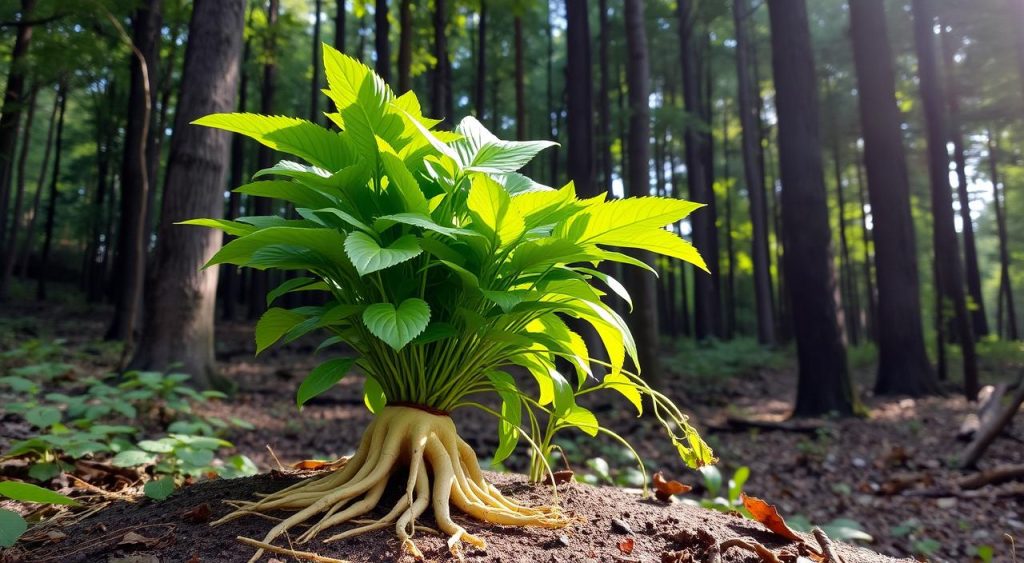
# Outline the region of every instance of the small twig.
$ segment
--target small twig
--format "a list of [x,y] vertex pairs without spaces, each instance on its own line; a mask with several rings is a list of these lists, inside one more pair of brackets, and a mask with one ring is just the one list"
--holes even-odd
[[76,485],[93,492],[105,498],[112,498],[120,500],[124,500],[129,502],[133,502],[137,499],[133,496],[117,492],[108,491],[87,482],[73,475],[69,475],[74,481]]
[[825,558],[825,563],[845,563],[843,559],[834,552],[832,541],[822,529],[815,527],[812,532],[822,550],[822,553]]
[[780,559],[770,550],[758,542],[741,538],[734,538],[721,543],[719,551],[724,552],[731,547],[737,547],[752,552],[759,556],[764,563],[782,563]]
[[320,563],[351,563],[350,561],[342,560],[319,555],[311,552],[298,551],[276,546],[248,538],[240,536],[236,538],[241,543],[267,551],[300,559]]
[[269,444],[267,444],[266,447],[275,463],[276,463],[280,471],[287,471],[287,470],[280,461],[273,450]]

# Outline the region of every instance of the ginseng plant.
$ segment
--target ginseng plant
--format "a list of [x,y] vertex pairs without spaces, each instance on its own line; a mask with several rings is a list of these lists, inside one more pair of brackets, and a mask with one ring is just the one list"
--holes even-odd
[[[228,219],[196,219],[185,223],[218,228],[234,236],[207,264],[303,272],[268,293],[267,304],[290,292],[320,292],[322,305],[268,309],[256,326],[257,351],[317,330],[330,333],[319,349],[342,344],[347,355],[320,363],[298,387],[298,406],[334,385],[354,366],[365,374],[364,401],[374,416],[354,454],[339,468],[255,500],[234,502],[236,510],[218,522],[281,510],[297,511],[273,527],[262,541],[242,540],[259,548],[253,560],[284,533],[317,517],[294,541],[303,544],[330,527],[330,542],[393,525],[407,553],[420,555],[411,539],[417,519],[429,508],[454,553],[463,541],[482,549],[486,544],[451,519],[451,506],[481,521],[503,525],[561,527],[570,521],[556,506],[529,507],[511,501],[485,479],[473,449],[460,438],[449,413],[464,406],[476,406],[498,416],[499,460],[511,454],[521,436],[537,451],[538,415],[556,422],[549,429],[576,427],[592,435],[604,430],[593,414],[574,400],[581,393],[613,389],[640,409],[646,396],[683,460],[693,467],[714,461],[711,452],[672,403],[623,366],[628,355],[635,362],[635,346],[624,319],[602,300],[606,289],[629,299],[624,287],[596,266],[609,260],[651,270],[647,264],[615,249],[641,249],[706,267],[695,248],[663,227],[676,223],[701,205],[669,198],[579,199],[572,183],[556,191],[516,172],[552,143],[502,141],[469,116],[451,132],[433,129],[440,122],[423,116],[414,93],[397,96],[367,67],[324,44],[327,93],[338,111],[326,115],[341,132],[291,117],[217,113],[194,123],[236,132],[306,162],[283,161],[254,175],[258,180],[234,189],[239,193],[288,203],[295,213]],[[368,522],[362,518],[376,507],[394,472],[408,468],[405,493],[384,517]],[[603,343],[605,361],[592,357],[582,337],[565,322],[590,324]],[[524,367],[536,382],[522,385],[509,371]],[[495,394],[496,410],[477,401],[487,393]],[[556,359],[569,367],[571,382],[556,369]]]

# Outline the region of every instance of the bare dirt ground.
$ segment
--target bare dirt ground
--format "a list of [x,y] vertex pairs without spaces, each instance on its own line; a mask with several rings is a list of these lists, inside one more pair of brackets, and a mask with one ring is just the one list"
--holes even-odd
[[[1024,536],[1024,492],[1018,482],[988,487],[966,494],[948,487],[964,473],[948,467],[964,445],[955,438],[964,416],[977,408],[955,394],[920,400],[863,396],[867,416],[855,419],[810,421],[795,430],[739,429],[726,423],[730,417],[775,422],[785,420],[795,386],[795,371],[785,364],[722,378],[674,376],[664,387],[695,420],[715,450],[726,478],[741,465],[751,469],[744,491],[776,504],[785,517],[823,525],[837,518],[855,519],[874,540],[864,546],[884,555],[939,561],[972,561],[983,546],[991,546],[995,561],[1014,561],[1013,544]],[[361,378],[353,374],[298,413],[294,405],[294,389],[317,360],[311,355],[316,342],[297,342],[254,358],[251,324],[226,322],[218,330],[217,353],[224,373],[240,385],[236,398],[206,406],[211,415],[240,418],[254,424],[254,430],[234,430],[228,438],[265,472],[277,467],[267,447],[284,463],[311,458],[331,459],[352,452],[370,416],[361,403]],[[472,557],[495,561],[656,560],[673,550],[671,536],[680,530],[707,527],[718,539],[753,534],[758,524],[677,504],[668,508],[647,503],[632,493],[571,485],[563,501],[590,522],[562,542],[555,533],[488,528],[492,550]],[[116,505],[104,512],[99,528],[88,528],[91,517],[74,529],[97,538],[116,529],[120,517],[125,525],[162,524],[147,532],[152,539],[173,532],[166,561],[190,560],[189,547],[203,547],[199,561],[233,560],[246,551],[230,540],[237,531],[259,537],[267,522],[247,521],[245,530],[201,531],[186,534],[179,514],[207,502],[215,515],[225,511],[217,500],[278,487],[277,481],[263,477],[240,483],[225,481],[192,486],[163,504],[145,501],[139,506]],[[0,312],[0,321],[20,332],[14,338],[66,339],[65,347],[82,373],[101,373],[112,368],[117,355],[97,342],[105,330],[106,312],[96,308],[21,304]],[[637,419],[627,404],[592,405],[602,423],[628,438],[653,467],[696,487],[687,497],[698,500],[704,491],[699,474],[685,470],[650,420]],[[456,412],[454,417],[464,439],[484,456],[497,445],[494,419],[480,412]],[[1024,463],[1024,417],[1017,416],[1016,426],[995,442],[980,464],[981,468]],[[397,555],[397,542],[384,533],[355,542],[357,551],[338,553],[358,561]],[[609,455],[607,446],[578,434],[565,436],[574,446],[567,463],[579,473],[586,472],[585,460]],[[624,555],[608,527],[609,511],[635,522],[636,554]],[[0,452],[25,431],[15,417],[0,417]],[[993,382],[1015,379],[1008,366],[989,366],[985,377]],[[509,476],[498,481],[527,497],[542,493]],[[859,390],[869,389],[870,370],[857,373]],[[508,461],[507,468],[522,471],[526,456]],[[83,549],[77,560],[96,560],[97,550]],[[434,556],[440,556],[441,540],[426,539]],[[847,560],[870,561],[873,556],[862,550]]]

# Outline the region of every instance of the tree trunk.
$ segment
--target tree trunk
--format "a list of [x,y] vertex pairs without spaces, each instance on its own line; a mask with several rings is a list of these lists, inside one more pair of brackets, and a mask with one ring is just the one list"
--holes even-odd
[[956,167],[958,200],[961,220],[965,270],[968,294],[972,305],[970,309],[975,338],[979,339],[989,333],[981,286],[974,227],[970,209],[970,202],[959,103],[959,90],[955,73],[955,52],[954,39],[944,25],[941,25],[941,45],[945,73],[946,103],[949,119],[948,132],[953,148],[953,154]]
[[[650,123],[649,94],[649,65],[643,0],[625,0],[624,9],[627,50],[629,63],[626,68],[629,107],[628,158],[629,165],[626,186],[630,196],[650,196],[649,155]],[[656,279],[650,272],[634,267],[627,274],[630,292],[634,301],[634,310],[629,322],[636,341],[639,362],[646,380],[655,385],[661,378],[658,356],[659,342],[656,294]],[[653,254],[643,251],[639,257],[648,263],[653,265]]]
[[942,107],[943,93],[936,66],[933,35],[934,20],[929,0],[913,0],[914,40],[918,63],[919,88],[925,117],[933,224],[933,243],[937,273],[936,286],[943,299],[952,302],[958,339],[962,349],[965,396],[970,400],[975,400],[979,388],[973,331],[965,297],[963,272],[954,224],[954,214],[948,174],[948,154],[946,150],[946,138]]
[[901,131],[901,118],[895,95],[895,79],[892,65],[893,57],[888,38],[883,0],[850,0],[849,5],[852,44],[858,91],[858,101],[864,145],[863,159],[866,172],[873,227],[875,273],[877,282],[877,307],[873,307],[879,358],[875,390],[879,394],[903,394],[919,396],[938,392],[938,383],[925,351],[921,314],[920,290],[914,227],[911,209],[909,178]]
[[388,0],[376,0],[375,9],[375,41],[376,61],[375,68],[376,72],[386,83],[390,84],[390,24],[388,14]]
[[728,123],[728,104],[726,103],[722,113],[722,184],[725,189],[725,196],[724,209],[725,215],[723,228],[725,233],[727,272],[726,277],[724,306],[726,314],[724,320],[724,337],[729,340],[734,338],[736,327],[736,290],[735,285],[736,257],[734,245],[733,228],[732,224],[734,201],[736,194],[736,186],[730,182],[730,173]]
[[[988,157],[990,172],[990,177],[993,187],[993,203],[996,213],[999,244],[1000,276],[998,299],[1000,312],[999,319],[997,324],[1001,331],[1005,325],[1005,338],[1012,340],[1020,340],[1011,278],[1009,269],[1011,257],[1010,256],[1007,229],[1005,184],[1000,189],[996,152],[997,148],[992,130],[989,129],[987,139]],[[1004,325],[1003,316],[1006,321]]]
[[805,2],[801,0],[768,0],[772,50],[772,63],[776,94],[779,134],[779,157],[782,186],[782,233],[785,250],[783,264],[793,317],[798,359],[798,388],[794,416],[811,416],[834,412],[840,415],[853,414],[854,401],[844,345],[837,315],[836,284],[831,247],[826,193],[822,162],[817,84]]
[[[309,120],[317,124],[321,119],[319,108],[319,102],[322,95],[320,91],[320,70],[322,66],[322,58],[320,53],[321,45],[321,22],[322,0],[315,0],[314,7],[315,12],[314,16],[312,50],[311,58],[312,74],[310,93],[310,115]],[[243,57],[242,65],[246,64]]]
[[[244,303],[242,299],[242,273],[236,265],[225,265],[221,282],[223,299],[222,308],[223,317],[228,320],[236,319],[238,312],[238,306]],[[230,144],[230,157],[229,188],[233,190],[245,182],[245,140],[242,135],[232,134]],[[246,38],[239,63],[238,98],[237,111],[243,113],[247,111],[248,103],[248,89],[249,77],[247,66],[251,50],[251,40]],[[227,219],[235,220],[241,213],[242,194],[232,191],[229,197]],[[225,233],[223,239],[225,243],[230,239]],[[321,62],[314,60],[314,67],[318,67]],[[249,18],[251,22],[252,11]]]
[[161,0],[149,0],[139,7],[133,17],[133,51],[130,55],[131,73],[122,165],[121,170],[122,190],[119,231],[114,280],[116,298],[113,318],[105,336],[107,340],[131,341],[138,324],[145,272],[148,235],[145,231],[148,196],[151,184],[148,150],[153,109],[155,105],[160,32],[162,25]]
[[597,138],[599,163],[601,174],[601,190],[611,194],[613,175],[613,165],[611,149],[612,141],[609,124],[611,116],[609,79],[610,81],[609,53],[610,33],[607,0],[599,0],[599,51],[598,55],[599,75],[599,87],[597,113],[599,117],[597,121]]
[[[714,204],[714,194],[709,188],[705,141],[706,137],[693,124],[703,118],[704,111],[701,106],[700,65],[697,56],[698,49],[695,30],[695,6],[693,0],[680,0],[677,4],[684,104],[689,120],[684,134],[685,144],[685,159],[689,198],[695,202],[707,204],[706,208],[691,216],[693,244],[699,249],[712,272],[718,272],[718,262],[715,219],[711,210]],[[720,302],[713,275],[704,275],[697,273],[694,279],[695,338],[705,340],[720,335]]]
[[738,92],[737,97],[742,136],[741,140],[744,175],[747,190],[752,230],[752,241],[751,256],[753,264],[753,278],[758,340],[763,346],[775,344],[775,325],[769,247],[768,223],[763,166],[759,160],[761,136],[760,113],[760,98],[751,74],[752,56],[752,47],[747,30],[747,19],[751,12],[749,0],[733,0],[733,9],[736,43],[736,59]]
[[111,242],[109,238],[104,236],[107,224],[113,220],[107,214],[108,200],[113,199],[113,190],[110,166],[113,157],[116,135],[119,129],[118,116],[118,98],[114,82],[110,81],[106,89],[108,101],[108,110],[101,116],[97,116],[97,188],[92,207],[91,228],[91,249],[88,254],[89,260],[88,283],[86,289],[88,301],[94,303],[104,301],[107,285],[106,258],[108,254],[107,249]]
[[60,100],[59,112],[57,120],[55,147],[55,155],[48,197],[44,242],[37,277],[36,299],[41,301],[47,298],[46,278],[48,271],[48,265],[53,243],[53,234],[55,223],[56,206],[58,195],[58,185],[60,173],[61,157],[63,141],[63,135],[67,102],[67,86],[66,79],[62,77],[58,91],[58,96]]
[[31,135],[35,112],[37,88],[33,87],[30,91],[27,112],[22,132],[21,148],[17,164],[17,180],[14,203],[12,211],[12,220],[11,231],[7,238],[0,236],[0,241],[6,241],[6,246],[1,247],[3,251],[3,258],[0,262],[0,302],[6,301],[9,283],[15,260],[18,236],[20,231],[26,181],[25,175],[27,159],[31,146]]
[[149,278],[153,297],[147,300],[142,337],[130,364],[135,369],[164,370],[174,363],[180,363],[182,372],[192,375],[194,384],[204,387],[219,383],[214,360],[214,315],[218,268],[201,269],[221,245],[221,235],[210,230],[174,225],[178,221],[198,217],[220,218],[223,211],[223,193],[230,138],[226,132],[188,125],[191,121],[207,114],[231,111],[235,104],[244,21],[245,0],[196,0],[191,19],[173,137],[171,141],[167,178],[154,270]]
[[453,117],[449,113],[451,106],[450,95],[451,80],[450,73],[450,65],[447,41],[448,7],[447,0],[435,0],[435,9],[433,14],[434,48],[434,54],[436,61],[433,73],[431,101],[433,117],[443,120],[441,124],[442,128],[453,125]]
[[856,180],[862,243],[862,273],[864,280],[867,303],[865,310],[865,325],[866,337],[877,344],[878,340],[876,322],[877,301],[872,268],[871,243],[871,231],[868,225],[867,201],[865,193],[863,166],[863,156],[857,155],[855,166]]
[[[567,0],[566,5],[567,27],[567,53],[566,69],[568,146],[567,151],[567,171],[569,179],[575,183],[577,193],[582,197],[591,197],[597,195],[599,190],[594,178],[594,165],[593,112],[589,21],[589,13],[586,0]],[[517,114],[519,113],[518,84],[521,77],[517,77]],[[517,68],[517,73],[522,70]]]
[[839,325],[845,328],[846,336],[855,347],[860,342],[859,326],[859,308],[857,302],[857,289],[853,274],[852,262],[850,256],[846,225],[846,200],[844,192],[844,181],[842,173],[842,161],[839,124],[837,117],[838,105],[835,99],[835,92],[831,83],[831,78],[826,78],[827,99],[832,106],[828,112],[831,117],[830,135],[833,170],[833,179],[836,186],[837,202],[837,222],[840,246],[840,265],[839,282],[842,307],[838,310],[842,318]]
[[[523,58],[524,54],[522,18],[521,14],[516,13],[513,20],[514,52],[514,72],[516,139],[521,140],[526,140],[527,136],[525,89],[525,71]],[[566,89],[574,87],[567,80]],[[588,47],[587,57],[589,61],[589,45]],[[586,72],[589,77],[589,64]],[[572,71],[567,68],[567,73]]]
[[19,269],[19,278],[25,278],[27,273],[32,244],[34,240],[44,189],[49,160],[52,151],[53,137],[60,106],[60,89],[54,97],[53,107],[50,115],[42,162],[40,167],[29,221],[25,229],[25,237],[19,255],[15,259],[20,265]]
[[398,62],[398,93],[403,94],[411,89],[412,41],[414,30],[412,16],[412,0],[400,0],[400,28]]
[[337,0],[336,3],[334,37],[334,46],[339,52],[346,53],[346,0]]
[[7,247],[6,239],[9,195],[15,164],[17,138],[21,112],[26,104],[24,97],[25,78],[28,68],[27,56],[32,38],[33,27],[31,22],[36,0],[21,0],[20,20],[17,26],[14,46],[11,52],[3,104],[0,108],[0,250]]
[[[279,0],[269,0],[266,15],[268,32],[264,47],[263,79],[261,84],[260,113],[266,115],[274,115],[277,69],[276,61],[277,53],[277,25],[279,14]],[[269,289],[269,272],[264,270],[252,270],[250,274],[251,283],[248,294],[249,305],[248,314],[251,319],[257,318],[266,310],[265,296]],[[276,201],[269,198],[256,198],[253,206],[255,215],[262,216],[275,214]],[[273,166],[274,150],[260,144],[257,154],[257,169],[264,169]]]

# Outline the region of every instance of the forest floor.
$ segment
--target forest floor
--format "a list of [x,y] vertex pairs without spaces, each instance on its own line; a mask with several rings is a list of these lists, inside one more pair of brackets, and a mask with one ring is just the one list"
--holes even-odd
[[[703,348],[688,347],[665,357],[672,374],[662,388],[684,408],[715,450],[724,482],[741,466],[751,473],[742,490],[773,503],[793,526],[822,525],[828,530],[858,529],[874,538],[861,544],[884,555],[939,561],[1013,561],[1014,542],[1024,538],[1024,492],[1018,482],[991,486],[966,494],[951,485],[965,474],[949,467],[965,444],[955,438],[965,416],[977,408],[951,390],[946,396],[924,399],[870,397],[871,354],[858,349],[850,357],[867,414],[861,418],[785,422],[795,389],[795,372],[789,352],[761,352],[755,345],[740,342]],[[202,406],[208,415],[246,420],[254,429],[233,429],[227,437],[264,472],[302,459],[333,459],[352,452],[370,416],[361,403],[361,377],[352,375],[296,413],[294,389],[317,360],[311,355],[316,342],[298,341],[255,357],[250,323],[223,323],[218,327],[217,356],[224,373],[240,386],[236,397]],[[120,355],[116,346],[100,342],[109,311],[73,304],[41,306],[23,302],[0,313],[0,347],[35,340],[62,339],[61,358],[83,374],[100,374],[113,369]],[[686,470],[650,419],[637,417],[624,402],[611,405],[589,404],[603,423],[631,441],[652,470],[659,470],[694,487],[683,502],[713,504],[706,476]],[[615,508],[643,530],[650,522],[659,529],[661,545],[637,539],[637,553],[654,553],[669,546],[660,526],[673,518],[691,525],[697,512],[680,502],[667,515],[644,517],[651,508],[632,493],[580,488],[581,493],[562,496],[582,514],[607,515],[606,500],[611,495],[634,495]],[[570,468],[594,481],[630,482],[630,461],[621,449],[576,433],[559,438]],[[462,437],[482,455],[497,446],[495,421],[483,412],[457,412],[453,415]],[[1014,428],[994,443],[979,465],[983,468],[1024,463],[1024,417],[1018,417]],[[1023,354],[1003,346],[983,358],[985,382],[1014,381]],[[571,541],[572,550],[612,553],[617,545],[603,528],[593,530],[600,539],[581,534]],[[246,494],[245,487],[272,488],[272,479],[264,477],[242,486],[226,482],[205,484],[212,500]],[[25,438],[27,427],[17,416],[0,416],[0,453],[15,439]],[[527,547],[521,533],[507,530],[492,532],[509,539],[508,560],[519,560]],[[545,532],[535,536],[541,560],[568,560],[553,552],[543,553],[559,537]],[[751,524],[700,513],[710,528]],[[526,455],[510,458],[500,470],[523,471]],[[523,495],[538,495],[508,475],[500,478]],[[767,422],[768,429],[737,425],[736,419]],[[247,532],[256,535],[267,524],[255,519]],[[146,502],[131,518],[144,517],[146,506],[160,507]],[[202,540],[217,543],[217,535]]]

